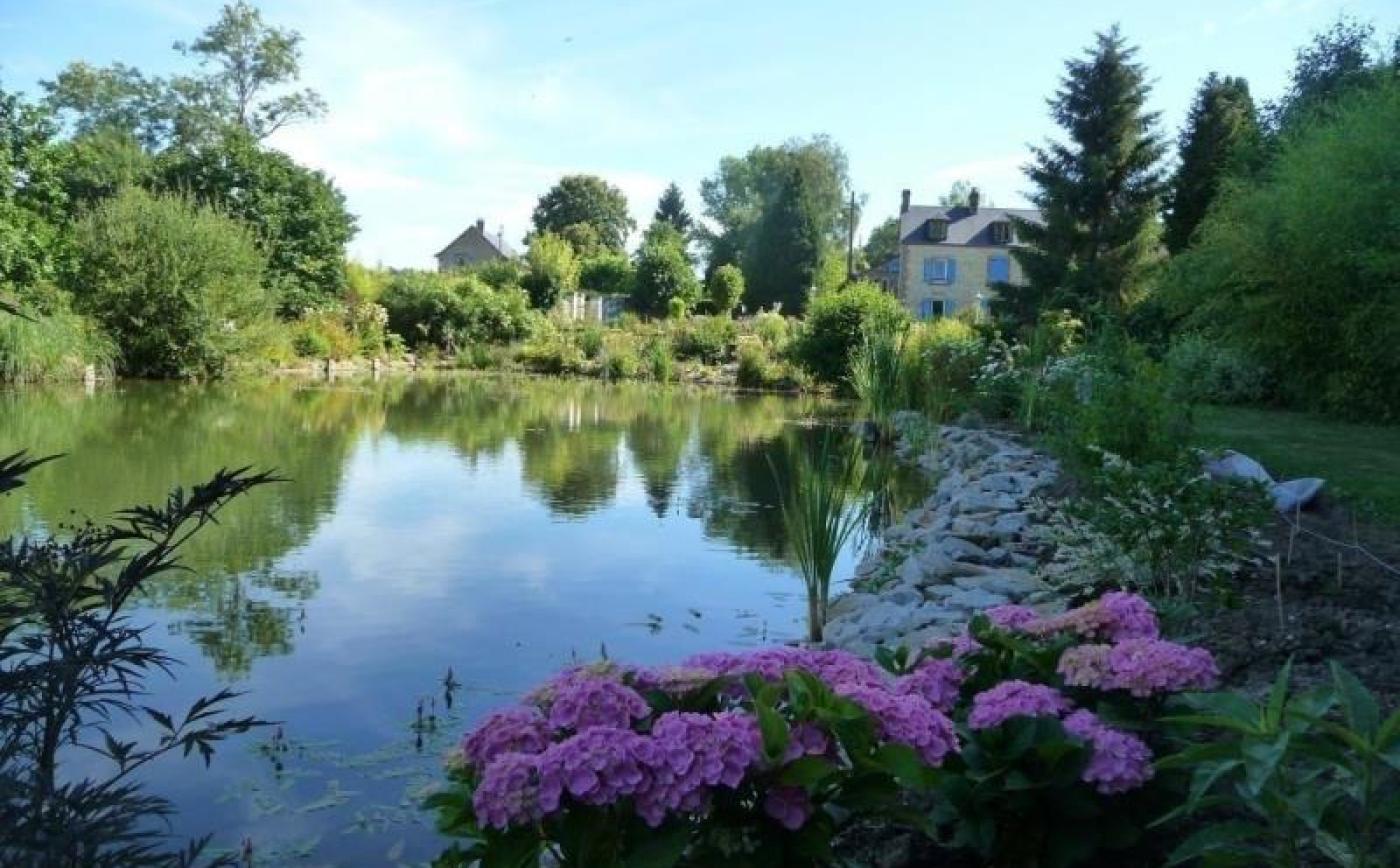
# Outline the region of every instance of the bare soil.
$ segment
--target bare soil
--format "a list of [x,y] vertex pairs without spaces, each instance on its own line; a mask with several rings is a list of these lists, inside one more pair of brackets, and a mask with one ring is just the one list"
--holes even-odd
[[1267,690],[1282,665],[1294,659],[1294,684],[1304,685],[1328,680],[1328,661],[1337,659],[1377,694],[1384,709],[1400,708],[1400,527],[1361,522],[1343,505],[1325,502],[1318,510],[1306,511],[1295,517],[1281,518],[1271,532],[1272,556],[1278,557],[1277,571],[1271,556],[1243,578],[1237,605],[1202,613],[1196,640],[1216,653],[1225,686],[1256,694]]

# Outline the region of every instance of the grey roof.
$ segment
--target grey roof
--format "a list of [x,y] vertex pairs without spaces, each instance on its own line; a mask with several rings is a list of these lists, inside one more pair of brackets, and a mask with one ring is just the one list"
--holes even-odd
[[[1043,223],[1039,209],[1015,209],[991,207],[980,207],[975,213],[965,206],[944,207],[940,206],[912,206],[900,217],[900,244],[941,244],[965,246],[1005,246],[992,244],[990,228],[992,223],[1015,217],[1034,223]],[[941,242],[928,241],[926,226],[928,221],[937,218],[948,219],[947,239]]]
[[481,238],[504,257],[509,258],[514,258],[516,253],[510,244],[505,240],[503,234],[499,237],[486,232],[474,223],[455,237],[443,248],[433,256],[440,257],[460,241],[475,232],[480,234]]

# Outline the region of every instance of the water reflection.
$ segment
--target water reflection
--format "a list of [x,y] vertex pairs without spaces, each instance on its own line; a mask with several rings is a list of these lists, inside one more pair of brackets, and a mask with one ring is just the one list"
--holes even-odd
[[[224,843],[275,838],[288,854],[309,848],[329,864],[354,864],[365,842],[340,833],[352,825],[388,850],[402,837],[409,857],[437,851],[409,790],[436,774],[436,747],[419,747],[418,706],[440,696],[448,667],[460,686],[441,739],[510,693],[526,688],[575,656],[593,657],[604,644],[617,657],[658,663],[706,648],[794,638],[802,634],[801,590],[784,535],[775,481],[846,409],[830,401],[590,383],[445,376],[438,378],[200,386],[131,383],[85,395],[81,389],[0,393],[0,452],[65,453],[69,457],[33,471],[30,486],[0,501],[0,532],[60,526],[162,496],[170,487],[206,478],[221,466],[275,467],[292,482],[262,489],[233,504],[185,553],[192,572],[160,581],[146,601],[147,615],[168,630],[172,650],[189,662],[172,690],[179,694],[230,683],[248,691],[248,710],[286,722],[288,740],[269,764],[268,751],[225,751],[223,776],[214,782],[186,774],[159,781],[188,815],[190,832],[222,828]],[[893,510],[912,480],[887,470],[871,473]]]

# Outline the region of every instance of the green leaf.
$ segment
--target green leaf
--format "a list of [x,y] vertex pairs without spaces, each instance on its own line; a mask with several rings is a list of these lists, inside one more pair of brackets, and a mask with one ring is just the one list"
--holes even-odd
[[1319,852],[1343,868],[1352,868],[1357,864],[1356,857],[1349,845],[1336,837],[1324,831],[1318,831],[1314,838],[1314,843]]
[[499,834],[493,834],[487,839],[484,853],[481,862],[481,868],[534,868],[538,865],[541,848],[541,842],[533,827],[518,827]]
[[924,790],[931,788],[934,782],[933,770],[925,764],[916,751],[906,745],[890,743],[882,746],[876,751],[875,758],[878,765],[896,779],[908,787]]
[[819,756],[804,756],[790,763],[780,771],[778,779],[781,784],[792,786],[799,786],[809,790],[814,786],[829,777],[836,771],[836,767],[828,760]]
[[783,757],[789,744],[789,729],[787,723],[772,706],[755,702],[755,709],[762,737],[765,754],[770,761],[777,761]]
[[1194,771],[1186,805],[1186,813],[1194,812],[1198,807],[1201,801],[1210,791],[1221,777],[1241,767],[1242,763],[1238,759],[1224,762],[1201,765]]
[[1206,854],[1239,847],[1262,835],[1263,829],[1257,825],[1241,821],[1231,821],[1206,827],[1191,835],[1171,853],[1166,864],[1168,868],[1200,858]]
[[1380,712],[1375,698],[1358,679],[1336,661],[1332,661],[1331,668],[1334,684],[1349,726],[1355,731],[1369,741],[1375,738],[1379,725]]
[[1265,710],[1265,725],[1270,730],[1275,730],[1281,725],[1283,711],[1291,678],[1292,664],[1291,656],[1278,674],[1272,686]]
[[639,841],[633,844],[624,862],[625,868],[671,868],[679,863],[689,842],[689,831],[683,823],[672,823],[655,830],[648,830]]
[[1244,757],[1246,791],[1252,796],[1257,796],[1271,780],[1280,762],[1287,752],[1292,734],[1285,732],[1272,742],[1247,742],[1242,749]]

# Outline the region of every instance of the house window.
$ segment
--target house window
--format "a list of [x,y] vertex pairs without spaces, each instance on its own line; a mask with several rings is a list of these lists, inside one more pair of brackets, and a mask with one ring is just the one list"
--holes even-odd
[[988,284],[1010,283],[1010,261],[1008,256],[990,256],[987,261],[987,280]]
[[925,283],[934,284],[951,284],[955,281],[956,267],[954,260],[949,257],[925,257],[923,264],[923,277]]
[[929,320],[944,316],[947,304],[944,300],[936,299],[924,299],[920,301],[919,314],[920,320]]
[[895,258],[890,260],[886,263],[885,270],[892,274],[897,274],[899,271],[899,258]]
[[997,244],[1006,244],[1010,243],[1012,235],[1011,228],[1011,224],[1007,221],[996,221],[990,224],[990,230],[992,243]]
[[466,264],[465,256],[460,254],[455,256],[455,265],[462,266]]
[[927,228],[927,236],[928,240],[936,242],[945,241],[947,237],[948,221],[942,218],[933,218],[928,221]]

